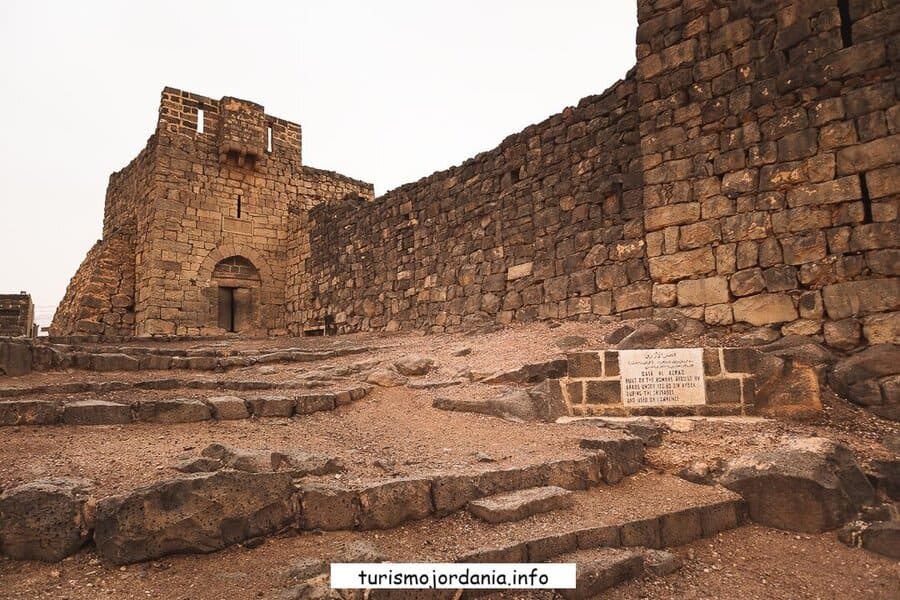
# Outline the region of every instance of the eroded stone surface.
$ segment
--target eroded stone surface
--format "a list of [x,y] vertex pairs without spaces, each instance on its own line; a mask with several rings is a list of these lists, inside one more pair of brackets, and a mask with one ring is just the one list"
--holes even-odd
[[52,478],[33,482],[5,490],[0,497],[0,552],[14,559],[56,562],[75,552],[88,540],[91,525],[86,517],[84,508],[93,484],[84,479]]
[[824,438],[795,438],[776,448],[743,456],[729,462],[720,480],[722,485],[741,494],[748,505],[751,518],[755,521],[770,526],[793,531],[820,532],[837,528],[847,521],[864,505],[873,502],[874,490],[857,463],[853,453],[845,446]]
[[572,505],[572,492],[555,486],[544,486],[495,495],[469,502],[468,507],[469,512],[481,519],[491,523],[496,523],[521,520],[535,514],[567,508]]
[[217,473],[192,475],[147,486],[122,495],[102,499],[97,506],[94,536],[101,559],[113,564],[122,564],[146,560],[174,553],[207,553],[247,539],[271,533],[287,525],[295,518],[296,510],[291,475],[284,473],[244,473],[232,471],[221,471]]

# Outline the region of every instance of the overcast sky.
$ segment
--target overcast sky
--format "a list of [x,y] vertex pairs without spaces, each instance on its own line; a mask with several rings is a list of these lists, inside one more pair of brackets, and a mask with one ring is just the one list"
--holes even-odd
[[375,183],[376,194],[420,178],[496,146],[503,138],[609,87],[634,64],[635,0],[447,1],[186,1],[4,1],[0,3],[0,202],[0,292],[29,290],[37,305],[56,305],[88,249],[101,236],[104,196],[109,174],[124,167],[143,147],[155,128],[160,92],[166,84],[212,97],[236,96],[263,104],[267,113],[302,124],[304,163]]

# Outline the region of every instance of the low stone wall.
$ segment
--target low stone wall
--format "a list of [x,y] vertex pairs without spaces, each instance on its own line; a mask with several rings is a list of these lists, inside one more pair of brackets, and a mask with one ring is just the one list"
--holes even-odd
[[612,483],[641,469],[642,460],[611,450],[595,452],[582,457],[471,474],[395,479],[353,487],[336,484],[292,484],[290,473],[225,471],[190,475],[149,485],[115,496],[91,500],[94,511],[84,510],[92,487],[89,481],[43,480],[6,490],[0,497],[0,551],[12,558],[55,562],[76,551],[92,537],[103,560],[116,565],[148,560],[175,553],[207,553],[247,539],[274,534],[288,527],[300,530],[363,530],[392,528],[410,520],[444,516],[464,507],[468,501],[496,493],[550,484],[570,490],[585,490],[605,482]]
[[192,370],[209,371],[220,371],[270,363],[307,362],[366,352],[370,349],[366,347],[350,347],[321,351],[314,351],[297,348],[288,348],[238,352],[214,349],[198,349],[188,350],[138,347],[105,347],[89,348],[14,340],[2,340],[0,344],[0,375],[19,376],[35,371],[67,370],[74,369],[105,372],[124,371]]
[[277,417],[288,418],[321,411],[330,411],[363,398],[372,390],[371,386],[359,385],[348,389],[288,394],[259,394],[245,397],[219,396],[201,399],[187,398],[161,399],[144,399],[128,404],[92,399],[74,400],[63,403],[44,400],[22,400],[0,401],[0,426],[43,425],[108,425],[138,422],[157,423],[185,423],[212,420],[232,420],[256,417]]
[[741,415],[754,413],[755,378],[744,358],[748,350],[736,348],[707,348],[702,351],[707,404],[698,406],[635,407],[623,405],[618,350],[608,350],[572,353],[568,355],[568,376],[559,379],[560,391],[570,410],[570,414],[580,416],[599,415],[612,416],[642,414],[671,414],[676,413],[710,415]]

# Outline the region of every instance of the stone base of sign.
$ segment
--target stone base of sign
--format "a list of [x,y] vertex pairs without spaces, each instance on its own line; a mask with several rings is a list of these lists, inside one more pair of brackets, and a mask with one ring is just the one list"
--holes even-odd
[[717,416],[755,414],[755,387],[754,372],[740,368],[744,361],[735,360],[735,355],[745,350],[732,348],[704,348],[702,352],[703,382],[705,389],[705,403],[689,405],[626,405],[623,401],[623,382],[620,367],[620,355],[618,351],[608,350],[572,353],[568,355],[568,376],[551,382],[552,389],[566,401],[570,414],[577,416],[631,416],[635,415],[668,416],[696,415]]

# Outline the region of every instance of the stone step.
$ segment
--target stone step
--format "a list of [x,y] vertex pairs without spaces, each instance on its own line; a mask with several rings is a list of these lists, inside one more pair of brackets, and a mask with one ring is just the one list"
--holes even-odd
[[588,556],[565,558],[554,562],[575,562],[577,566],[576,577],[576,588],[557,590],[560,595],[567,600],[581,600],[594,597],[608,589],[644,573],[644,560],[642,554],[634,550],[626,549],[604,548],[593,552]]
[[96,399],[89,399],[61,402],[46,400],[0,400],[0,426],[35,425],[104,425],[143,422],[171,424],[213,420],[233,420],[254,417],[294,417],[320,411],[332,411],[339,407],[362,399],[372,390],[370,386],[361,385],[337,391],[314,392],[286,395],[256,395],[245,398],[234,396],[217,396],[203,399],[185,398],[156,398],[142,399],[130,404],[112,402]]
[[524,489],[490,496],[469,502],[468,511],[473,515],[485,521],[492,523],[519,521],[536,514],[572,507],[572,492],[556,486],[544,486]]

